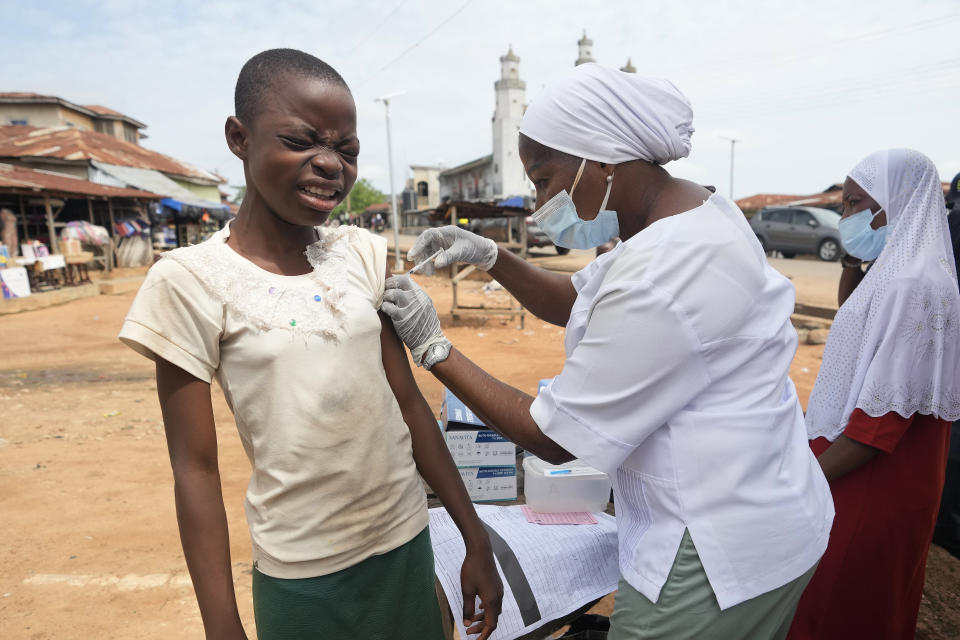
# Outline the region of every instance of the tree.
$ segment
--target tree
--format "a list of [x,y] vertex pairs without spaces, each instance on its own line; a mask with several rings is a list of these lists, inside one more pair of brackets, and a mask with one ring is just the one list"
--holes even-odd
[[[387,196],[379,190],[366,178],[362,178],[355,183],[353,188],[350,193],[350,205],[351,212],[361,212],[371,205],[387,201]],[[346,200],[333,210],[331,216],[337,216],[346,210]]]
[[236,186],[237,190],[231,202],[235,204],[240,204],[244,198],[246,189],[246,185]]

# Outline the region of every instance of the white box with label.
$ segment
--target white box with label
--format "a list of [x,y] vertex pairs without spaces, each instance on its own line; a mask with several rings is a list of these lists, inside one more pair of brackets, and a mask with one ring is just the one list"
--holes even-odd
[[527,504],[533,510],[539,512],[561,512],[576,511],[603,512],[608,504],[611,487],[611,482],[608,475],[578,460],[555,466],[531,455],[523,459],[524,483],[524,494]]
[[488,429],[476,430],[461,430],[448,430],[445,434],[445,438],[448,448],[455,463],[458,467],[515,465],[515,445],[510,441],[494,431]]
[[496,466],[462,467],[458,468],[471,500],[475,502],[486,501],[509,501],[517,499],[517,470],[515,465],[511,466]]

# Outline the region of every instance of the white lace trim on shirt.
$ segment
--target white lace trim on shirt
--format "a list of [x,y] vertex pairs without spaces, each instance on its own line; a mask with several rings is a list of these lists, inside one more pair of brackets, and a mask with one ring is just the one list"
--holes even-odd
[[343,333],[345,320],[343,300],[346,289],[346,258],[348,247],[361,239],[356,227],[342,226],[335,229],[317,227],[320,240],[306,247],[305,254],[313,269],[308,277],[271,277],[225,245],[230,230],[226,228],[200,245],[173,250],[164,256],[175,260],[191,272],[237,321],[251,325],[261,331],[280,329],[302,337],[313,335],[335,340]]

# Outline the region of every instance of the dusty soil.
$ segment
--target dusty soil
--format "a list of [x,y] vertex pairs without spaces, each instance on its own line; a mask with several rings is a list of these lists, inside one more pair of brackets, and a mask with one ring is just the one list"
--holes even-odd
[[[0,317],[0,511],[3,521],[0,555],[5,567],[0,577],[0,636],[7,638],[121,638],[146,639],[203,637],[200,619],[179,546],[169,468],[151,363],[120,344],[115,337],[133,294],[79,300],[60,307]],[[521,330],[516,320],[493,319],[482,325],[450,327],[447,334],[460,349],[494,375],[532,394],[539,380],[559,373],[563,363],[562,330],[528,316]],[[220,390],[214,389],[221,467],[240,611],[252,639],[254,634],[250,584],[250,546],[241,502],[250,469]],[[931,640],[960,637],[960,562],[934,546],[928,561],[927,587],[917,637]],[[801,346],[791,372],[805,403],[819,366],[823,347]],[[438,278],[420,278],[443,314],[450,308],[450,285]],[[441,387],[429,374],[417,369],[416,376],[430,405],[439,411]],[[472,293],[490,303],[505,303],[504,293]],[[609,614],[612,601],[608,597],[596,609]]]

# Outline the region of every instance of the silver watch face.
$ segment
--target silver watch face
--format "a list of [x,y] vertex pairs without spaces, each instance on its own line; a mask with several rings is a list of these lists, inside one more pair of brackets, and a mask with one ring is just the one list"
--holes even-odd
[[440,344],[436,344],[431,347],[431,357],[437,357],[443,355],[444,349],[444,345]]

